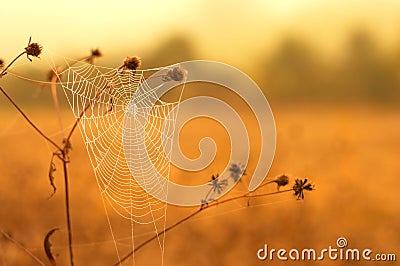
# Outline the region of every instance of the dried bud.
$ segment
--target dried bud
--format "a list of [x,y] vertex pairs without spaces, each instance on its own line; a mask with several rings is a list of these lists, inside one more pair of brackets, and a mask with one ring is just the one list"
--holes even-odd
[[126,58],[122,67],[122,68],[132,70],[136,70],[139,66],[140,68],[141,62],[141,58],[137,56],[133,56],[135,57],[128,57]]
[[177,81],[181,81],[186,77],[187,73],[187,71],[183,68],[179,66],[177,66],[172,69],[168,70],[168,71],[162,78],[163,81],[170,81],[172,80]]
[[289,183],[289,179],[288,176],[284,175],[279,176],[276,180],[272,181],[276,183],[277,183],[278,189],[278,191],[280,187],[283,186],[287,185]]
[[32,56],[37,57],[41,54],[42,50],[42,46],[40,44],[36,43],[30,43],[25,49],[27,56]]
[[92,49],[91,52],[91,57],[101,57],[102,55],[102,54],[98,48],[94,49]]
[[86,58],[86,61],[91,64],[93,64],[94,59],[98,57],[101,57],[102,55],[102,54],[98,48],[94,49],[91,50],[91,54],[90,56]]
[[242,176],[242,175],[246,175],[246,172],[245,165],[244,165],[240,163],[233,163],[229,169],[230,173],[230,176],[234,181],[235,182],[239,181]]
[[1,69],[4,65],[4,60],[0,58],[0,67]]

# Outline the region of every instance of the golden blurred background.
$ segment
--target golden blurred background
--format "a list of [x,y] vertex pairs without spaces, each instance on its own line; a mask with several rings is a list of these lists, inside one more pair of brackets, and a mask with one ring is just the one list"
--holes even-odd
[[[266,243],[272,248],[311,248],[320,249],[335,245],[337,237],[346,237],[350,248],[370,248],[377,253],[398,253],[400,242],[400,215],[397,193],[397,181],[400,177],[400,88],[400,20],[398,14],[400,2],[396,1],[229,1],[113,1],[109,2],[73,1],[21,1],[2,2],[0,12],[2,22],[0,56],[6,64],[26,46],[29,36],[44,46],[42,59],[33,58],[32,63],[22,57],[11,70],[32,79],[45,80],[50,65],[63,64],[63,58],[77,58],[87,55],[90,49],[99,48],[104,55],[95,64],[118,67],[127,55],[142,56],[143,68],[157,67],[193,59],[204,59],[220,61],[239,68],[259,84],[271,105],[277,128],[277,151],[269,176],[273,177],[282,173],[311,179],[317,186],[316,192],[307,193],[304,201],[296,201],[294,196],[287,194],[255,201],[248,208],[246,201],[217,207],[167,233],[163,265],[264,265],[272,261],[258,261],[256,251]],[[57,165],[56,180],[57,194],[49,200],[51,189],[47,176],[52,149],[21,117],[2,95],[0,104],[0,227],[46,262],[42,245],[45,234],[54,226],[62,229],[52,237],[54,252],[60,265],[68,265],[61,165]],[[117,261],[116,253],[98,188],[81,136],[78,132],[72,139],[73,147],[70,166],[71,207],[76,265],[111,265]],[[61,142],[61,137],[49,90],[6,74],[0,81],[1,85],[45,132]],[[33,261],[4,238],[0,238],[0,265],[32,265]],[[155,242],[135,255],[136,265],[161,265],[160,250]],[[130,225],[108,210],[121,242],[130,241]],[[226,133],[213,130],[215,125],[202,125],[200,132],[195,122],[190,129],[198,136],[209,134],[218,139]],[[73,122],[72,114],[61,90],[59,94],[65,126]],[[172,223],[192,210],[171,207],[167,223]],[[139,242],[151,234],[152,230],[137,228]],[[215,163],[205,174],[207,179],[221,168]],[[323,265],[340,265],[352,262],[326,260]],[[274,265],[290,265],[292,261],[273,261]],[[373,262],[359,261],[357,265],[371,265]],[[246,188],[241,182],[237,189],[244,192]],[[310,266],[322,262],[305,262]],[[187,145],[194,146],[186,137]]]

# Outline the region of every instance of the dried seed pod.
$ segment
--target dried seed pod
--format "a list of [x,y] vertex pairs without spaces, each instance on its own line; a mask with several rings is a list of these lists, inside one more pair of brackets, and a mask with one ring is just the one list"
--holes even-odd
[[163,81],[170,81],[172,80],[177,81],[181,81],[186,77],[187,73],[187,71],[183,68],[181,66],[177,66],[172,69],[168,70],[167,72],[162,78]]
[[275,182],[277,185],[277,189],[279,190],[281,186],[284,186],[288,184],[289,183],[289,179],[288,176],[284,175],[279,176],[276,180],[272,181]]
[[124,62],[122,68],[131,70],[135,70],[140,67],[141,63],[141,58],[137,56],[132,56],[134,57],[127,57]]
[[39,57],[39,56],[41,53],[43,48],[40,44],[36,43],[31,43],[31,38],[29,38],[29,41],[27,47],[25,47],[25,53],[27,54],[27,58],[31,61],[33,61],[28,57],[30,56]]

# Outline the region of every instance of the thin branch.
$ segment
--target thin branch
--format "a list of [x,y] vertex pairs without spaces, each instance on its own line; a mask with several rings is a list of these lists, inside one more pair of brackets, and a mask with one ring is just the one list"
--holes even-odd
[[37,264],[42,266],[46,266],[46,264],[44,263],[37,257],[33,254],[26,248],[20,243],[14,239],[8,234],[2,230],[0,230],[0,233],[8,240],[14,244],[21,250],[34,260]]
[[4,68],[0,74],[0,78],[1,78],[5,75],[8,68],[17,60],[23,55],[27,52],[25,51],[22,52],[17,56]]
[[18,111],[25,119],[39,134],[60,151],[63,149],[51,139],[44,134],[30,119],[24,112],[14,101],[6,92],[0,85],[0,90],[4,95]]
[[[6,92],[1,86],[0,90],[11,103],[19,112],[25,119],[39,134],[56,148],[61,154],[61,156],[58,156],[61,160],[63,164],[63,168],[65,187],[66,221],[67,219],[68,238],[70,265],[73,266],[74,264],[73,258],[72,239],[72,233],[71,226],[69,196],[68,173],[68,169],[67,165],[69,161],[68,154],[70,147],[70,139],[76,127],[84,113],[90,107],[91,103],[87,106],[80,116],[76,121],[68,136],[68,138],[64,139],[64,143],[61,147],[39,129],[28,117],[23,111],[15,102]],[[28,45],[23,52],[22,52],[17,56],[4,68],[0,74],[1,79],[6,73],[6,72],[15,61],[19,59],[22,55],[27,54],[30,61],[29,55],[37,57],[40,53],[42,48],[39,44],[35,43],[31,44],[31,39],[30,37]],[[56,75],[53,75],[51,81],[51,88],[55,107],[59,117],[59,121],[62,132],[63,128],[61,121],[60,113],[56,91]],[[100,52],[97,50],[95,55],[93,50],[92,55],[88,58],[92,59],[96,56],[101,56]],[[11,240],[24,250],[24,248],[17,242],[9,238]],[[104,88],[96,97],[99,97]],[[2,232],[5,237],[7,237],[4,232]],[[46,265],[43,263],[39,261],[42,265]],[[28,250],[25,251],[30,254]]]
[[68,160],[66,152],[62,152],[63,158],[62,163],[63,161],[64,184],[65,182],[65,194],[66,214],[67,225],[68,237],[68,241],[70,260],[70,265],[73,266],[74,264],[73,256],[72,241],[72,234],[71,225],[70,212],[69,193],[68,174],[68,170],[67,166]]
[[[263,197],[293,191],[293,188],[285,190],[267,193],[259,194],[253,194],[255,191],[245,193],[241,195],[220,201],[215,201],[211,203],[202,205],[199,209],[185,217],[173,224],[169,226],[164,230],[151,237],[139,245],[132,251],[119,260],[119,261],[113,265],[117,266],[129,258],[135,253],[142,248],[154,240],[186,221],[197,215],[203,211],[210,208],[236,200],[240,199],[249,198]],[[260,188],[259,186],[256,191]]]

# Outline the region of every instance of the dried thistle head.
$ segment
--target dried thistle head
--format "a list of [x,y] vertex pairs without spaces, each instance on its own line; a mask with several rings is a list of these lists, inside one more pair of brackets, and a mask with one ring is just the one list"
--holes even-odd
[[231,165],[229,169],[230,174],[230,178],[231,178],[236,182],[240,180],[241,176],[246,175],[246,172],[245,165],[244,165],[241,163],[235,163]]
[[137,56],[132,56],[134,57],[127,57],[124,62],[122,68],[130,70],[135,70],[140,67],[141,63],[141,58]]
[[306,190],[310,191],[315,190],[315,185],[314,185],[311,183],[309,183],[307,178],[303,180],[299,179],[296,179],[293,187],[294,193],[295,191],[294,195],[297,196],[297,199],[304,199],[304,190]]
[[172,80],[177,81],[181,81],[186,77],[187,73],[187,71],[183,68],[181,66],[177,66],[172,69],[168,70],[168,71],[162,78],[163,81],[170,81]]
[[40,53],[41,55],[42,49],[43,49],[41,45],[37,43],[31,43],[31,39],[30,37],[27,47],[25,47],[25,53],[27,54],[27,58],[31,61],[33,61],[28,57],[30,56],[39,57]]
[[95,49],[91,49],[91,57],[101,57],[102,55],[101,51],[97,48]]
[[92,64],[94,59],[102,56],[102,55],[101,51],[97,48],[95,49],[91,49],[91,55],[88,57],[87,57],[86,61]]
[[289,183],[289,179],[288,176],[284,175],[279,176],[276,180],[273,180],[273,183],[274,181],[277,185],[277,189],[279,190],[281,186],[284,186],[288,184]]

